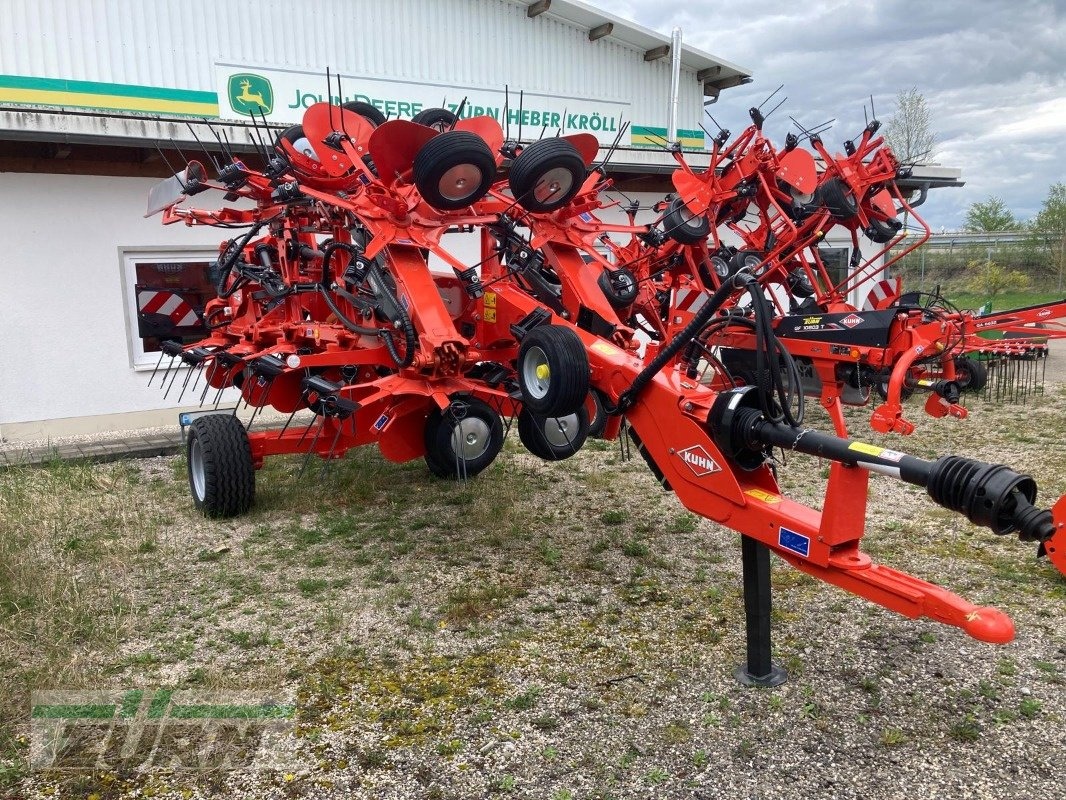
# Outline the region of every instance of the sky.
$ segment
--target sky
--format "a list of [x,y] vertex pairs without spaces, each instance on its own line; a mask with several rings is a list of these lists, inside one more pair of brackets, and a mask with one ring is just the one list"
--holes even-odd
[[716,0],[688,0],[682,3],[647,0],[585,0],[591,4],[667,35],[675,25],[682,28],[684,43],[748,69],[755,79],[752,84],[723,91],[717,103],[708,108],[717,121],[736,134],[750,123],[746,111],[783,83],[785,87],[764,110],[789,97],[763,128],[774,142],[782,143],[790,125],[789,114],[808,126],[836,117],[837,123],[822,137],[832,153],[841,150],[842,140],[857,136],[864,124],[863,106],[872,94],[878,117],[884,123],[892,116],[898,91],[915,87],[926,99],[938,141],[933,161],[962,169],[963,188],[934,190],[920,212],[935,231],[961,229],[968,205],[998,195],[1022,222],[1036,216],[1053,182],[1066,182],[1066,0],[808,0],[802,3],[773,0],[749,0],[745,4]]

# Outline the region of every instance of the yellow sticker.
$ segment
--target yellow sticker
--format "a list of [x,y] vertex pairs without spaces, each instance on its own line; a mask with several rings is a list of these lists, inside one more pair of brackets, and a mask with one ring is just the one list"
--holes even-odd
[[496,308],[497,302],[497,297],[496,293],[492,292],[485,292],[483,299],[483,304],[485,308]]
[[497,311],[495,308],[487,307],[484,310],[484,322],[495,323],[497,320]]
[[883,453],[883,448],[861,442],[852,442],[848,449],[874,456],[879,456]]
[[781,502],[782,498],[779,496],[760,489],[748,489],[743,493],[753,498],[769,504],[773,504]]
[[590,349],[604,355],[611,356],[616,356],[623,353],[620,348],[603,341],[597,341],[590,346]]

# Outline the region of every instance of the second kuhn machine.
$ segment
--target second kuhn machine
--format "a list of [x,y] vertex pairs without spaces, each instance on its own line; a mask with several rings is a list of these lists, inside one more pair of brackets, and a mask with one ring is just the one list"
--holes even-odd
[[[385,120],[370,106],[321,103],[307,109],[301,125],[270,133],[271,145],[256,168],[227,152],[213,179],[198,161],[153,189],[148,208],[165,222],[242,229],[222,244],[212,277],[218,293],[201,312],[209,334],[197,343],[165,342],[162,355],[186,366],[202,402],[233,386],[249,406],[311,417],[311,423],[250,430],[233,414],[202,415],[192,422],[187,439],[190,483],[195,505],[211,517],[241,514],[254,502],[255,471],[268,456],[298,453],[332,459],[367,444],[397,463],[421,458],[437,476],[471,478],[488,467],[503,447],[505,418],[515,418],[523,446],[545,460],[562,460],[579,450],[589,435],[628,436],[659,481],[689,509],[768,548],[794,567],[909,617],[927,616],[988,642],[1010,642],[1014,623],[998,609],[976,606],[940,587],[876,563],[861,549],[871,471],[925,488],[931,500],[998,534],[1016,533],[1066,573],[1066,498],[1047,511],[1036,505],[1036,482],[1008,468],[951,454],[930,461],[848,437],[841,406],[879,399],[870,422],[877,431],[912,432],[902,402],[912,392],[924,392],[931,415],[965,417],[958,392],[984,380],[984,364],[965,355],[996,346],[974,334],[997,323],[892,292],[865,311],[846,302],[854,286],[879,279],[880,265],[925,241],[916,236],[901,250],[903,212],[929,233],[896,183],[902,169],[872,123],[835,155],[813,134],[810,152],[791,134],[778,149],[763,134],[763,116],[753,108],[751,126],[734,139],[724,130],[714,140],[707,170],[695,171],[675,146],[674,192],[660,203],[654,223],[609,224],[599,219],[613,181],[596,165],[598,142],[588,134],[551,137],[525,144],[509,139],[493,117]],[[774,447],[813,454],[831,462],[822,510],[792,501],[782,493],[770,460]],[[854,260],[845,280],[833,282],[817,247],[833,225],[877,243],[878,253]],[[817,396],[834,421],[834,434],[803,427],[803,394]],[[481,262],[466,264],[448,249],[448,234],[478,232]],[[187,197],[211,191],[225,200],[209,210],[182,206]],[[453,270],[445,277],[429,268],[430,256]],[[1036,310],[1004,327],[1039,318]]]

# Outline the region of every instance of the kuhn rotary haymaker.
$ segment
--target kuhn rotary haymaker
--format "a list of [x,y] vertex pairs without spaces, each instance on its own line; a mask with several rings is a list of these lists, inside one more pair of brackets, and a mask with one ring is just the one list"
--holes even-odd
[[[254,471],[270,455],[294,452],[334,459],[353,447],[373,443],[392,461],[423,457],[434,474],[467,478],[486,468],[501,449],[504,417],[518,417],[519,436],[532,453],[549,460],[565,459],[582,445],[594,416],[604,417],[603,436],[613,439],[624,430],[661,483],[690,510],[743,534],[752,624],[765,626],[769,591],[766,555],[770,549],[797,568],[910,617],[925,616],[962,629],[982,641],[1007,642],[1014,626],[1002,611],[974,606],[942,588],[873,562],[860,548],[871,471],[925,488],[933,501],[1001,534],[1018,533],[1066,572],[1066,499],[1050,511],[1037,508],[1035,481],[1008,468],[951,455],[932,461],[804,427],[796,361],[775,332],[775,319],[757,268],[745,263],[701,288],[706,302],[682,315],[670,308],[677,284],[648,310],[656,337],[641,353],[631,310],[652,280],[701,280],[691,243],[669,242],[660,226],[602,226],[594,214],[603,176],[589,171],[597,149],[587,137],[551,137],[524,146],[508,139],[491,117],[461,119],[433,127],[407,120],[372,120],[360,109],[322,103],[307,110],[302,125],[280,133],[259,170],[232,158],[211,181],[198,163],[156,188],[149,210],[164,210],[164,221],[248,229],[222,245],[216,273],[218,298],[206,306],[207,339],[164,348],[216,391],[235,386],[249,405],[312,416],[308,427],[248,430],[235,413],[200,416],[187,435],[190,483],[197,506],[210,515],[240,514],[254,501]],[[748,318],[756,379],[743,387],[712,357],[698,380],[690,374],[692,348],[709,326],[729,315]],[[780,492],[773,465],[773,447],[812,454],[832,462],[822,511],[794,502]],[[630,236],[617,249],[648,265],[666,258],[664,269],[646,266],[645,278],[589,251],[611,233]],[[456,231],[478,232],[482,248],[480,264],[465,265],[441,243]],[[768,631],[758,636],[745,675],[770,681]],[[214,210],[185,208],[184,199],[218,191],[233,205]],[[445,277],[429,269],[430,256],[452,268]]]

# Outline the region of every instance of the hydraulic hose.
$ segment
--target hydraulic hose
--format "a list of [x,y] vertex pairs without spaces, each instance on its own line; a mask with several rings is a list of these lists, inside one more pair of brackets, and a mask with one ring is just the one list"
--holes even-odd
[[[1056,532],[1051,512],[1034,507],[1038,488],[1033,478],[1016,472],[1008,467],[949,454],[931,461],[859,441],[767,420],[761,411],[744,399],[745,389],[721,393],[711,413],[710,423],[715,440],[726,454],[750,470],[754,465],[753,455],[766,453],[767,448],[780,447],[884,474],[923,488],[938,505],[964,515],[974,524],[987,527],[999,536],[1017,532],[1021,540],[1044,542]],[[746,453],[750,458],[743,462]]]

